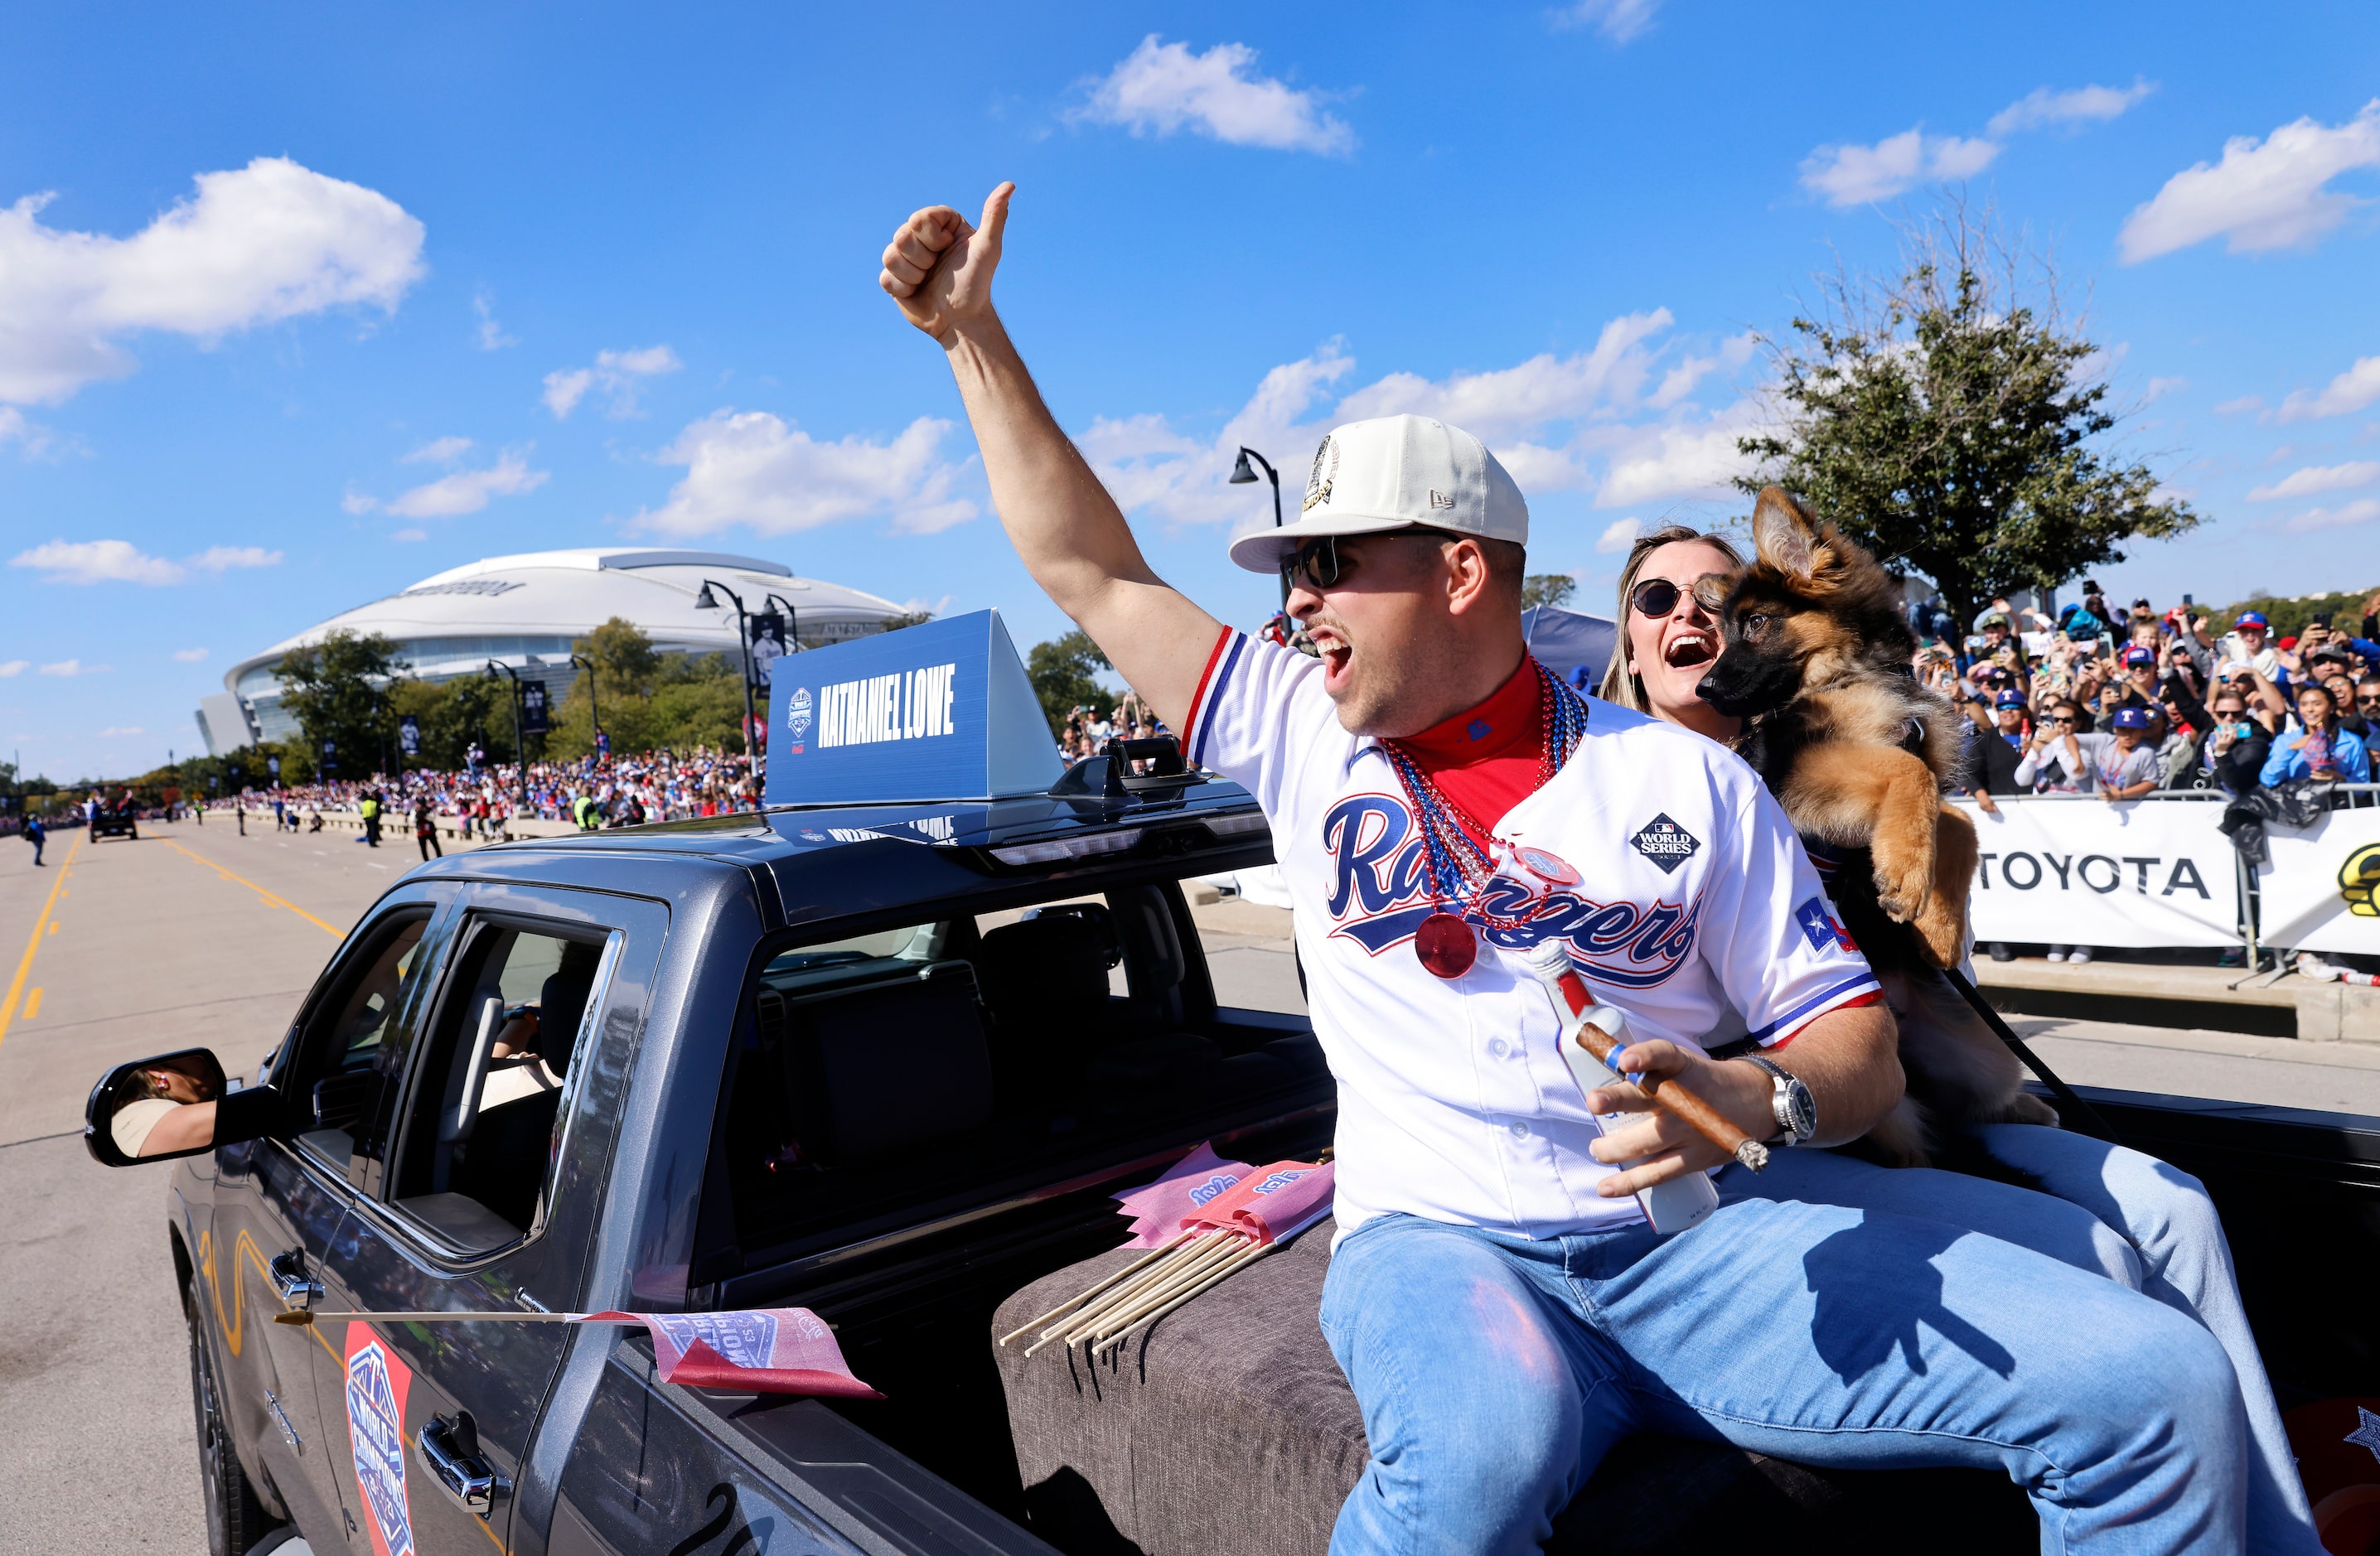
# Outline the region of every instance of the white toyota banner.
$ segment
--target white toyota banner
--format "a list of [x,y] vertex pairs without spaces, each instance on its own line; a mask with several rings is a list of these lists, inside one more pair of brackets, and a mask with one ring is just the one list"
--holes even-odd
[[1976,823],[1981,857],[1969,905],[1976,941],[2139,948],[2240,944],[2237,864],[2230,842],[2216,830],[2223,809],[2218,803],[2019,797],[1998,799],[1997,815],[1984,813],[1969,800],[1953,801]]
[[2375,905],[2375,886],[2380,886],[2380,808],[2328,811],[2314,826],[2301,831],[2269,822],[2265,831],[2271,863],[2258,869],[2262,942],[2274,947],[2380,955],[2380,905]]

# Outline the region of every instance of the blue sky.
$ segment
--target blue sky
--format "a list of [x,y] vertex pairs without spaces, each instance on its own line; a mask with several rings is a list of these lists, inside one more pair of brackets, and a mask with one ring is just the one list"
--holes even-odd
[[1080,6],[868,9],[420,6],[363,18],[298,6],[12,9],[0,22],[10,91],[0,98],[0,749],[53,776],[136,770],[200,744],[190,712],[234,660],[325,616],[479,555],[593,543],[708,544],[948,612],[1000,605],[1027,643],[1062,627],[1005,549],[941,356],[874,290],[875,258],[894,223],[929,201],[973,210],[999,178],[1020,183],[999,297],[1052,406],[1123,495],[1157,565],[1218,613],[1253,626],[1271,588],[1222,560],[1232,527],[1270,517],[1265,490],[1221,483],[1239,440],[1277,459],[1294,489],[1321,430],[1354,415],[1426,408],[1473,427],[1506,456],[1533,501],[1533,566],[1577,573],[1600,611],[1631,523],[1724,517],[1734,435],[1759,419],[1759,332],[1781,330],[1816,271],[1891,263],[1895,226],[1958,187],[2052,251],[2134,417],[2124,441],[2207,516],[2205,528],[2098,575],[2122,597],[2380,587],[2380,18],[2371,5],[1781,7],[1692,0],[1595,0],[1564,7]]

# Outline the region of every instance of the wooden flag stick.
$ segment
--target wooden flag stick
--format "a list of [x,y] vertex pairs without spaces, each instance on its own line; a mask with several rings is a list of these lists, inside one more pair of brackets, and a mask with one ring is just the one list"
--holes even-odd
[[517,1310],[490,1311],[387,1311],[294,1309],[273,1315],[273,1322],[296,1326],[310,1326],[320,1319],[353,1321],[404,1322],[509,1321],[517,1322],[628,1322],[641,1319],[613,1319],[590,1320],[589,1315]]
[[1258,1243],[1242,1252],[1205,1280],[1152,1312],[1148,1312],[1120,1331],[1093,1344],[1093,1355],[1116,1351],[1135,1333],[1142,1331],[1220,1282],[1239,1270],[1263,1257],[1280,1245]]
[[1164,1280],[1149,1283],[1125,1301],[1105,1307],[1096,1318],[1075,1324],[1067,1337],[1067,1343],[1103,1333],[1131,1315],[1160,1301],[1234,1255],[1244,1243],[1237,1234],[1220,1234],[1194,1258],[1179,1260],[1169,1267]]
[[1194,1236],[1196,1229],[1185,1226],[1173,1238],[1091,1287],[1030,1320],[997,1341],[997,1345],[1003,1346],[1128,1279]]
[[1246,1239],[1235,1237],[1196,1268],[1183,1270],[1178,1278],[1120,1310],[1113,1311],[1087,1336],[1096,1343],[1103,1342],[1118,1331],[1130,1326],[1151,1311],[1165,1306],[1185,1292],[1203,1289],[1218,1273],[1232,1267],[1244,1257],[1250,1245]]
[[1062,1334],[1068,1344],[1103,1321],[1108,1315],[1136,1303],[1147,1295],[1178,1279],[1182,1270],[1208,1258],[1225,1234],[1208,1231],[1165,1260],[1159,1261],[1136,1279],[1104,1294],[1088,1307],[1079,1309],[1042,1331],[1039,1342],[1043,1343]]

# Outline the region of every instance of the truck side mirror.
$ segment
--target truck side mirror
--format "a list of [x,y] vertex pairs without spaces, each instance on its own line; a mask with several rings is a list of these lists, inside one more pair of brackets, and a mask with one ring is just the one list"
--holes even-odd
[[280,1093],[271,1086],[231,1090],[219,1060],[207,1049],[190,1049],[115,1066],[96,1083],[87,1102],[84,1138],[89,1153],[103,1166],[120,1167],[189,1156],[271,1133],[281,1118]]

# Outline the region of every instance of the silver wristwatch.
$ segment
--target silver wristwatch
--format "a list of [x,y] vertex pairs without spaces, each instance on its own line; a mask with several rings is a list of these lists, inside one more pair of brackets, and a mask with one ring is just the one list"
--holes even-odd
[[1758,1055],[1743,1055],[1744,1060],[1767,1073],[1772,1080],[1772,1113],[1781,1134],[1765,1143],[1779,1146],[1794,1146],[1807,1143],[1816,1134],[1817,1121],[1815,1098],[1805,1084],[1771,1060]]

